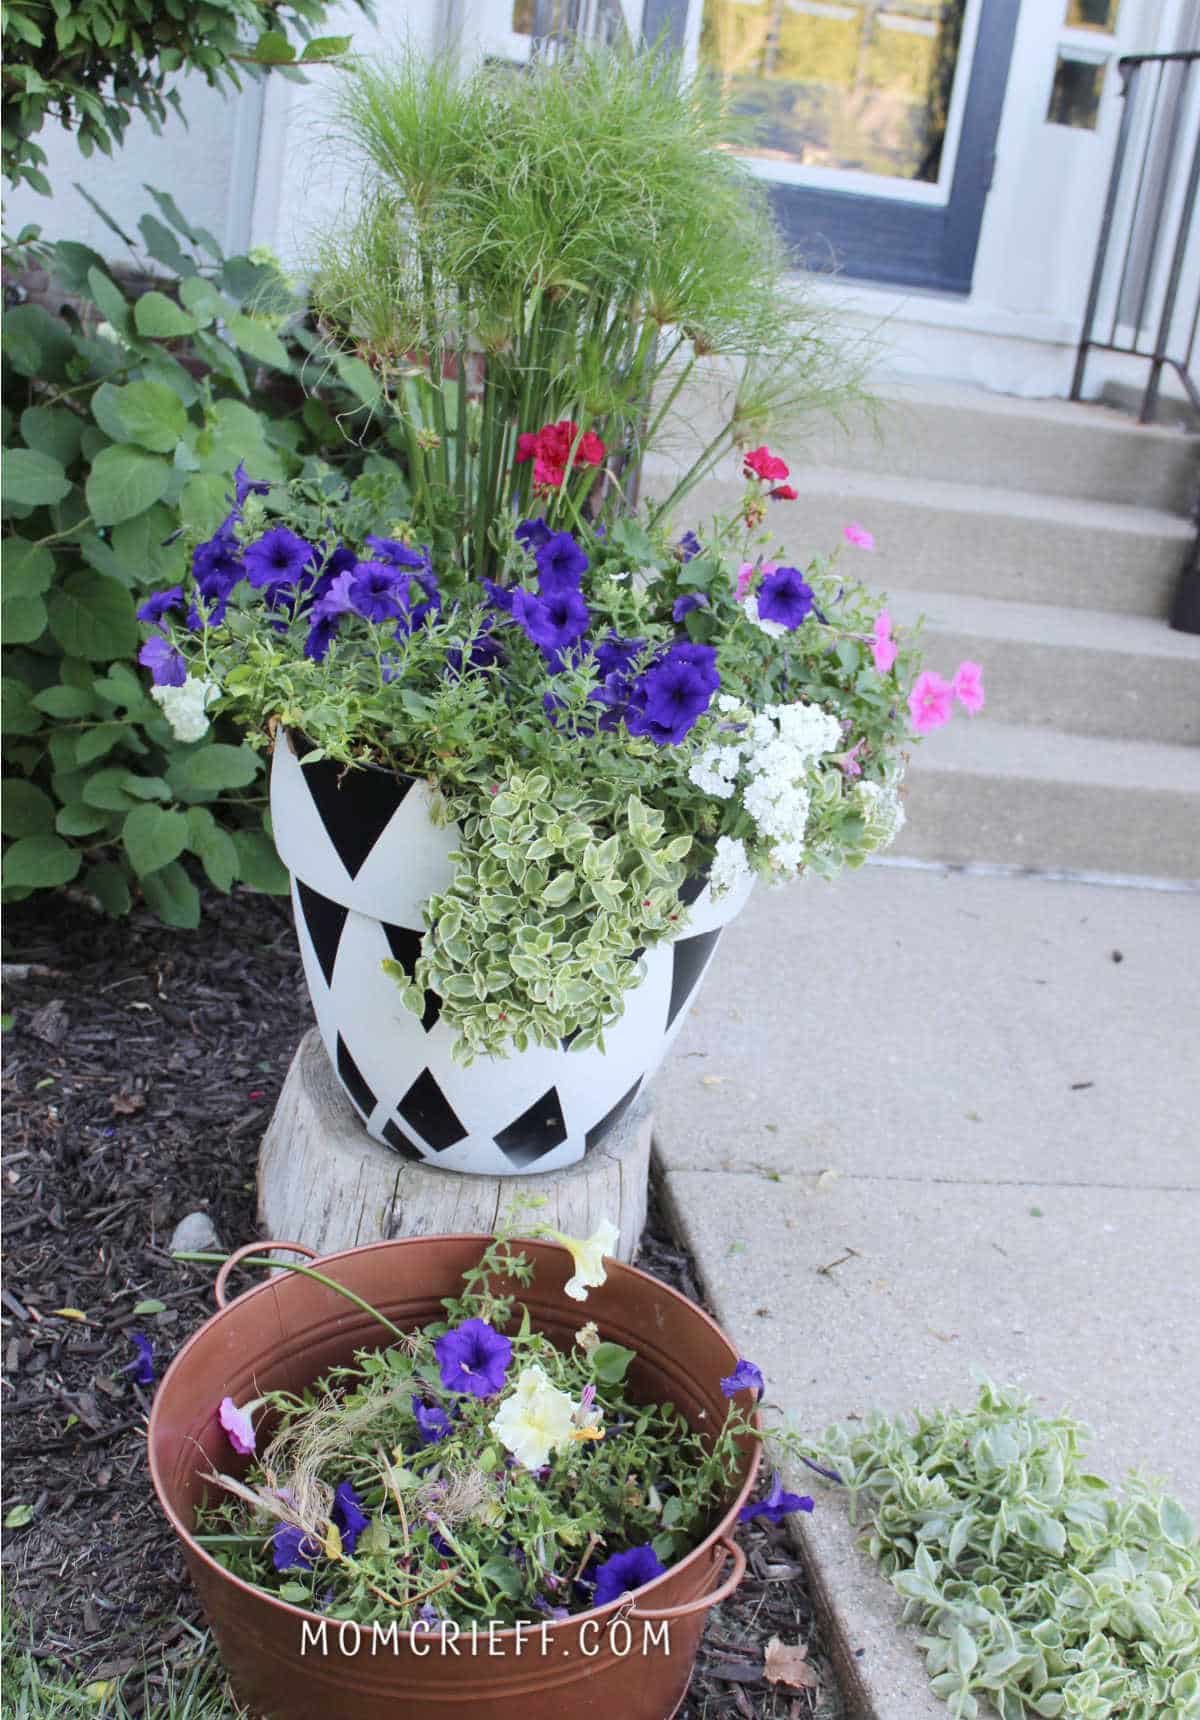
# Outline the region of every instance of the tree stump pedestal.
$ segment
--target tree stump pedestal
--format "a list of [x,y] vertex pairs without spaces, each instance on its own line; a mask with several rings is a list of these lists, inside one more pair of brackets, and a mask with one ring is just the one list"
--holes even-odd
[[321,1255],[376,1241],[449,1233],[492,1232],[515,1195],[529,1193],[545,1198],[538,1219],[570,1235],[589,1236],[602,1218],[610,1218],[621,1234],[614,1256],[628,1262],[636,1252],[646,1216],[652,1119],[648,1101],[639,1101],[596,1149],[572,1167],[540,1175],[501,1177],[468,1175],[409,1161],[370,1138],[335,1076],[316,1027],[300,1043],[260,1150],[258,1165],[258,1216],[265,1236],[302,1242]]

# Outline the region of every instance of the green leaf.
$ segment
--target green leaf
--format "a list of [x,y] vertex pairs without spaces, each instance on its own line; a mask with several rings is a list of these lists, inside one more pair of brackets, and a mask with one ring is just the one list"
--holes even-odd
[[189,277],[195,273],[196,263],[181,247],[175,235],[152,215],[146,214],[138,223],[146,251],[152,258],[161,263],[176,276]]
[[44,595],[52,583],[55,566],[53,554],[47,547],[19,538],[5,539],[2,589],[5,600],[14,596],[27,597]]
[[126,818],[122,830],[122,844],[136,874],[143,878],[176,860],[188,845],[190,833],[186,814],[143,803],[131,811]]
[[32,706],[30,689],[25,682],[15,677],[0,678],[0,731],[6,734],[33,734],[43,727],[41,716]]
[[80,791],[83,801],[90,806],[112,811],[127,811],[139,804],[136,798],[129,794],[123,785],[130,773],[123,766],[111,766],[87,776]]
[[139,447],[160,453],[171,452],[187,429],[187,416],[183,404],[173,390],[158,381],[138,380],[119,388],[105,383],[93,398],[92,409],[97,421],[114,440],[136,443]]
[[86,485],[86,496],[89,509],[97,525],[113,525],[139,514],[161,499],[170,484],[171,468],[163,459],[125,446],[114,446],[103,450],[96,457]]
[[169,339],[195,333],[198,327],[196,319],[162,292],[152,290],[137,299],[134,306],[134,321],[138,334],[151,339]]
[[346,53],[352,45],[352,36],[313,37],[305,46],[300,57],[302,62],[317,60],[326,60]]
[[78,873],[81,863],[81,854],[56,835],[37,835],[17,839],[3,857],[3,882],[6,886],[23,885],[38,888],[56,887],[70,882]]
[[49,455],[33,449],[12,448],[5,451],[0,476],[0,497],[3,501],[33,507],[52,504],[61,501],[73,487],[60,461]]
[[189,848],[200,859],[210,883],[221,892],[227,894],[239,875],[239,858],[237,849],[229,833],[217,825],[211,813],[202,807],[192,807],[187,814],[189,825]]
[[6,777],[3,781],[0,802],[0,830],[6,836],[17,838],[35,836],[52,832],[54,827],[54,806],[49,797],[36,785],[21,778]]
[[286,346],[272,328],[266,323],[247,315],[239,313],[229,319],[227,326],[228,334],[240,349],[260,362],[278,369],[290,369],[290,359]]
[[199,747],[196,751],[177,757],[168,768],[167,777],[172,788],[180,795],[202,797],[218,793],[223,790],[247,786],[259,773],[262,760],[247,746],[234,746],[216,742]]
[[55,459],[66,468],[79,456],[84,420],[75,413],[66,409],[32,405],[21,414],[20,425],[21,434],[28,447]]
[[165,801],[171,799],[171,790],[165,779],[160,776],[141,776],[131,772],[126,772],[121,781],[122,789],[140,801]]
[[280,1586],[278,1592],[280,1599],[295,1605],[307,1605],[312,1598],[309,1590],[299,1583],[295,1582],[286,1582]]
[[603,1384],[616,1385],[623,1381],[629,1366],[636,1358],[636,1352],[613,1343],[604,1342],[596,1346],[591,1357],[591,1368],[594,1377]]
[[146,1316],[155,1315],[165,1312],[167,1304],[156,1298],[148,1298],[137,1303],[132,1311],[135,1316]]
[[194,930],[200,923],[200,899],[198,891],[181,865],[176,861],[142,879],[141,886],[147,904],[166,924],[183,929]]
[[88,269],[87,282],[91,295],[104,317],[120,334],[127,335],[132,333],[133,324],[128,304],[124,295],[107,274],[95,267]]
[[49,625],[54,636],[67,654],[95,661],[131,658],[137,649],[137,625],[133,601],[129,590],[117,580],[90,570],[82,570],[68,576],[59,589],[52,592],[48,601]]
[[243,883],[252,888],[273,895],[286,895],[290,887],[289,875],[279,858],[272,841],[264,832],[242,830],[233,833],[233,840],[238,856],[239,877]]
[[54,819],[55,828],[60,835],[67,837],[80,837],[94,834],[108,825],[110,816],[107,812],[91,807],[80,801],[62,806]]
[[522,1581],[521,1576],[515,1565],[508,1559],[496,1556],[481,1566],[481,1574],[510,1599],[516,1599],[521,1593]]
[[84,879],[84,887],[94,894],[104,911],[112,917],[121,917],[129,912],[131,901],[128,879],[123,868],[115,862],[104,862],[90,868]]
[[93,700],[91,694],[70,686],[55,685],[36,695],[32,702],[35,708],[55,718],[67,720],[89,715],[93,710]]
[[28,1525],[33,1519],[34,1514],[32,1505],[24,1503],[12,1507],[6,1514],[3,1520],[4,1529],[17,1529]]
[[19,374],[45,382],[61,383],[68,379],[68,369],[77,352],[74,338],[66,323],[35,302],[6,310],[3,320],[3,350],[13,368]]
[[183,489],[180,500],[181,520],[188,532],[198,537],[208,537],[214,532],[229,512],[228,494],[231,482],[227,476],[212,472],[199,474],[188,479]]
[[5,584],[0,585],[0,634],[7,645],[35,643],[45,630],[47,618],[46,606],[42,597],[35,594],[22,595],[7,588],[7,568],[5,568]]
[[81,767],[94,762],[108,753],[116,746],[130,739],[132,732],[128,725],[120,722],[106,722],[97,724],[78,737],[76,745],[76,762]]
[[296,58],[295,49],[284,33],[277,31],[266,31],[261,34],[254,46],[253,57],[262,63],[275,65],[291,62]]
[[1164,1495],[1159,1503],[1158,1512],[1159,1524],[1164,1537],[1176,1547],[1192,1547],[1196,1537],[1195,1525],[1186,1510],[1172,1497]]

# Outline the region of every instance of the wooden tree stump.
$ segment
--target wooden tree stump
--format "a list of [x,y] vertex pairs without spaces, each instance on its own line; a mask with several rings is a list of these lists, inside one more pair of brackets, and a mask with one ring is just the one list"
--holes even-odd
[[652,1119],[648,1102],[637,1103],[599,1146],[570,1168],[533,1176],[491,1177],[467,1175],[407,1161],[369,1137],[335,1077],[316,1027],[300,1043],[260,1150],[258,1166],[258,1215],[265,1237],[301,1241],[321,1255],[380,1240],[445,1233],[492,1232],[515,1195],[530,1192],[546,1199],[538,1219],[570,1235],[588,1236],[605,1216],[620,1227],[616,1257],[628,1262],[636,1252],[646,1216]]

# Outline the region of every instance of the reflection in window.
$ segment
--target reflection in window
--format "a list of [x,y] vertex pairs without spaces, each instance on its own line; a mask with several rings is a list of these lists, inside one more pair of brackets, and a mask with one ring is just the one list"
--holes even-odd
[[744,153],[758,158],[861,171],[920,182],[937,182],[967,0],[704,0],[701,60],[720,76],[732,113],[746,117],[751,133]]
[[1116,29],[1121,0],[1067,0],[1064,22],[1067,26],[1113,33]]
[[1097,129],[1105,66],[1104,60],[1086,60],[1059,53],[1047,114],[1047,122],[1082,129]]
[[535,13],[535,0],[513,0],[512,9],[511,29],[513,33],[528,35],[533,33]]

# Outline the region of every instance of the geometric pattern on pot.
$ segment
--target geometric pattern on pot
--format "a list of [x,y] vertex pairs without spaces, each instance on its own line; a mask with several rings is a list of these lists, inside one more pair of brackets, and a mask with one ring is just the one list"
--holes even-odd
[[[406,1009],[381,964],[389,957],[412,969],[422,939],[421,901],[453,874],[447,854],[454,844],[454,827],[438,828],[428,819],[423,783],[407,785],[372,771],[378,798],[359,807],[359,830],[342,857],[336,807],[317,803],[328,782],[312,787],[311,767],[300,768],[289,748],[278,746],[272,780],[272,811],[277,843],[293,874],[293,906],[306,977],[322,1038],[334,1069],[372,1136],[397,1151],[448,1169],[484,1175],[510,1175],[563,1168],[599,1145],[628,1109],[679,1031],[725,925],[742,907],[748,888],[713,905],[704,879],[690,879],[680,894],[691,898],[688,927],[679,939],[644,952],[645,980],[627,994],[625,1013],[606,1033],[606,1051],[538,1047],[507,1058],[481,1058],[465,1069],[450,1056],[455,1032],[440,1018],[439,999],[429,993],[421,1019]],[[364,902],[359,886],[370,870],[376,875]],[[320,886],[331,878],[339,895],[330,898]],[[385,857],[390,874],[385,893],[382,873]]]

